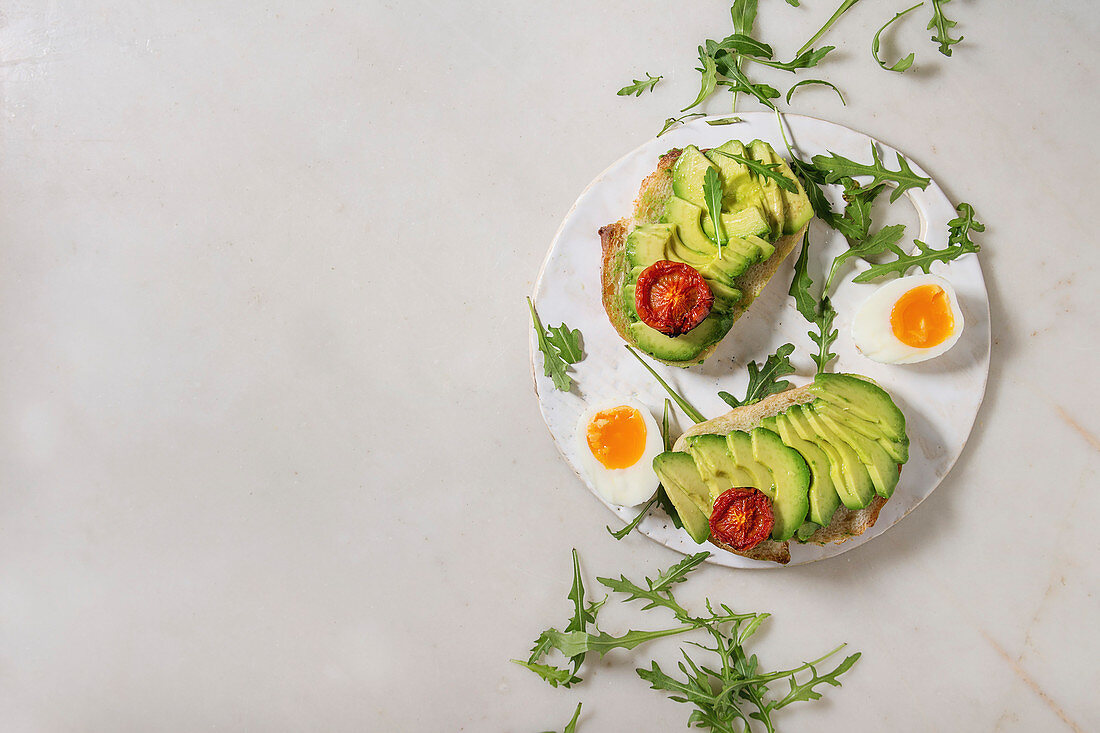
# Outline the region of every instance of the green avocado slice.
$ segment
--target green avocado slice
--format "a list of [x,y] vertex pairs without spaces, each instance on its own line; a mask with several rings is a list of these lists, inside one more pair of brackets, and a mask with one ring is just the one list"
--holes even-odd
[[714,164],[694,145],[689,145],[683,149],[672,168],[672,187],[674,195],[704,209],[706,205],[703,191],[705,173],[708,168],[715,168]]
[[821,430],[829,432],[831,438],[835,437],[847,443],[855,452],[866,468],[878,495],[887,498],[891,496],[899,480],[899,471],[897,462],[891,458],[879,444],[840,424],[828,417],[809,410],[808,415],[811,421]]
[[830,477],[841,501],[848,509],[857,510],[864,508],[872,501],[875,495],[875,488],[865,467],[853,450],[845,443],[832,441],[826,436],[819,433],[807,418],[803,406],[793,406],[784,413],[791,426],[800,437],[819,446],[830,460]]
[[904,416],[884,389],[869,381],[852,375],[824,373],[817,375],[814,382],[808,386],[809,391],[817,397],[864,420],[874,423],[882,430],[885,436],[896,442],[906,438]]
[[850,412],[818,399],[811,403],[810,408],[820,415],[827,416],[839,424],[844,425],[867,438],[877,442],[895,462],[902,464],[907,463],[909,442],[907,436],[899,441],[891,440],[877,424],[862,419]]
[[827,526],[840,503],[840,499],[831,477],[831,464],[827,455],[819,446],[802,438],[796,432],[785,415],[781,414],[764,421],[763,426],[777,433],[785,444],[798,451],[806,461],[811,473],[808,516],[809,521],[821,526]]
[[716,499],[719,495],[730,488],[754,486],[758,479],[737,463],[729,453],[726,436],[714,434],[700,434],[689,438],[687,442],[687,450],[695,461],[704,482],[708,487],[712,499]]
[[704,543],[710,536],[709,518],[712,502],[707,487],[704,483],[691,456],[685,453],[669,451],[660,454],[653,459],[653,467],[673,505],[676,509],[684,528],[696,543]]

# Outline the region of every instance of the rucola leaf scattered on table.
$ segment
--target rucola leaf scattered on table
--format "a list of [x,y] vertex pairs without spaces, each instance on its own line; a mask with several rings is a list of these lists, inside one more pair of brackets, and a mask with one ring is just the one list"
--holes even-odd
[[635,79],[632,84],[623,87],[617,91],[617,96],[631,96],[629,95],[639,96],[646,91],[652,91],[655,86],[663,79],[663,75],[655,77],[646,72],[646,79],[642,80]]
[[[860,658],[858,653],[846,658],[830,671],[819,671],[820,664],[842,649],[843,645],[816,659],[793,668],[772,672],[761,672],[759,658],[745,649],[745,645],[770,615],[765,613],[738,613],[725,604],[714,605],[708,598],[705,613],[692,613],[676,599],[672,588],[680,583],[710,555],[706,551],[683,559],[657,576],[637,583],[622,575],[617,579],[598,577],[599,582],[613,592],[626,595],[624,602],[643,601],[642,611],[657,609],[672,613],[678,624],[668,628],[643,631],[630,630],[618,637],[598,630],[593,633],[584,631],[560,632],[550,628],[539,637],[548,640],[548,646],[574,658],[590,652],[604,654],[614,649],[630,650],[651,640],[684,633],[698,632],[708,635],[712,645],[692,640],[689,644],[715,657],[715,664],[699,663],[682,648],[683,661],[678,664],[682,679],[666,672],[654,661],[636,669],[637,675],[654,689],[668,692],[671,700],[692,706],[687,725],[720,733],[751,733],[758,723],[768,732],[775,732],[773,713],[792,703],[820,699],[822,685],[840,686],[840,677]],[[769,685],[784,681],[788,689],[773,692]]]

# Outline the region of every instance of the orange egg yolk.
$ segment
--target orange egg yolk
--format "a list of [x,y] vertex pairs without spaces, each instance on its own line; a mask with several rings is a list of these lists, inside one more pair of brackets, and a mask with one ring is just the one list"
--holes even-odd
[[903,294],[896,302],[891,312],[890,321],[893,333],[903,343],[914,348],[930,348],[942,343],[954,332],[954,318],[947,294],[941,286],[928,284],[913,288]]
[[618,406],[598,411],[588,423],[586,433],[587,443],[592,453],[603,466],[609,469],[627,468],[638,462],[645,450],[647,431],[645,421],[637,409],[629,406]]

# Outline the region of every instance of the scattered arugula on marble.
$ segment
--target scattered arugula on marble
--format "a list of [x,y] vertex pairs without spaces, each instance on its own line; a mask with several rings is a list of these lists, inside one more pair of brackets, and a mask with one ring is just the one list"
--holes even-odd
[[906,56],[891,65],[887,65],[887,63],[879,57],[879,52],[880,36],[888,27],[908,13],[922,6],[925,3],[921,2],[905,10],[899,12],[878,29],[873,38],[871,48],[873,57],[880,67],[888,71],[901,73],[909,69],[915,61],[915,54],[911,52]]
[[791,384],[780,377],[794,373],[795,369],[789,358],[794,349],[794,344],[788,343],[781,346],[760,365],[753,361],[747,365],[749,379],[745,399],[738,399],[726,391],[720,391],[717,395],[732,408],[755,403],[768,396],[786,390]]
[[655,77],[646,72],[646,79],[642,80],[632,80],[632,84],[623,87],[617,91],[617,96],[631,96],[629,95],[639,96],[646,91],[652,91],[657,84],[663,79],[663,74]]
[[[550,665],[531,666],[547,653],[559,653],[575,663],[570,684],[581,679],[575,676],[586,653],[594,652],[602,656],[614,649],[631,650],[653,639],[695,632],[709,637],[714,646],[693,640],[680,650],[683,661],[677,665],[682,676],[665,672],[655,660],[635,671],[653,689],[668,693],[671,700],[692,706],[687,725],[720,733],[753,733],[755,725],[775,733],[774,713],[791,704],[821,699],[824,685],[841,687],[840,677],[859,660],[861,653],[851,654],[830,670],[821,671],[818,666],[844,648],[843,644],[818,658],[791,668],[769,672],[762,670],[757,654],[749,652],[746,645],[771,615],[767,613],[738,613],[728,605],[705,599],[705,612],[693,612],[678,602],[673,589],[710,556],[709,551],[692,555],[638,584],[621,574],[618,578],[598,577],[597,581],[613,593],[624,595],[623,603],[644,602],[641,611],[671,612],[676,622],[673,626],[650,630],[629,630],[617,637],[597,629],[595,615],[604,602],[587,605],[574,549],[574,581],[568,598],[574,603],[574,620],[581,617],[582,609],[593,609],[590,618],[586,616],[562,633],[551,627],[540,634],[530,663],[514,661],[533,670],[555,687],[561,684],[558,677],[548,677],[539,669]],[[714,657],[716,663],[701,662],[688,653],[691,646]],[[788,690],[773,690],[773,684],[785,682]]]
[[545,329],[529,296],[527,299],[537,339],[539,351],[543,354],[544,366],[544,376],[551,377],[555,388],[562,391],[569,391],[573,381],[567,372],[569,366],[583,360],[584,354],[581,342],[581,332],[575,328],[571,330],[563,323],[556,327]]

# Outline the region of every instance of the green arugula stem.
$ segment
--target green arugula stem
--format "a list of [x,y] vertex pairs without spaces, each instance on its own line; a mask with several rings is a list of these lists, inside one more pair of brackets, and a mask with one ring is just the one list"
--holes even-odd
[[801,47],[796,54],[796,56],[803,54],[811,48],[831,27],[838,19],[860,0],[843,0],[839,7],[829,19],[814,36]]
[[629,345],[624,346],[650,373],[661,385],[668,393],[684,413],[696,423],[704,422],[706,418],[681,396],[667,384],[645,360]]

